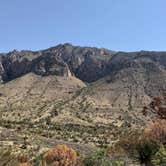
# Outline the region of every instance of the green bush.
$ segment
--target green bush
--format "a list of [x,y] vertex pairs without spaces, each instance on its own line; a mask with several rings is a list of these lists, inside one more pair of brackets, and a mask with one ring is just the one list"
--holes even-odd
[[124,149],[128,155],[134,159],[134,160],[139,162],[141,164],[147,165],[145,166],[151,165],[151,161],[153,156],[154,156],[159,149],[159,145],[156,141],[151,139],[147,137],[134,135],[135,136],[130,136],[120,140],[118,144],[117,143],[117,147],[120,147]]
[[163,146],[161,146],[159,150],[155,155],[152,160],[152,163],[155,165],[162,166],[166,166],[166,148]]
[[98,149],[88,156],[84,158],[83,162],[83,166],[124,166],[124,162],[118,159],[114,159],[114,160],[109,159],[109,158],[106,153],[106,150],[102,149]]
[[154,154],[155,156],[155,154],[158,150],[159,149],[159,145],[153,140],[148,139],[144,138],[140,140],[136,146],[136,150],[138,154],[138,160],[139,160],[141,164],[145,164],[147,166],[151,165],[151,161]]
[[83,165],[86,166],[112,166],[111,163],[107,157],[106,154],[105,150],[96,150],[98,151],[94,151],[93,153],[86,157],[85,158],[83,161]]

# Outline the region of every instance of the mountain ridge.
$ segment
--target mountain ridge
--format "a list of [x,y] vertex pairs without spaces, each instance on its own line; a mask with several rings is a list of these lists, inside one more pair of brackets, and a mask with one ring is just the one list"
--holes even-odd
[[[95,47],[87,47],[73,46],[68,43],[66,44],[62,44],[43,50],[32,52],[34,51],[14,51],[1,56],[0,61],[0,74],[1,82],[6,83],[10,81],[23,76],[29,73],[33,73],[36,75],[44,77],[45,76],[50,76],[75,77],[80,80],[86,83],[91,84],[95,84],[97,85],[99,81],[101,84],[96,91],[96,95],[100,90],[102,94],[98,94],[97,98],[103,94],[103,97],[104,103],[116,105],[112,102],[117,101],[117,104],[123,103],[125,100],[126,105],[142,105],[149,101],[151,97],[157,96],[166,91],[166,52],[145,51],[135,52],[116,52],[105,49],[99,49]],[[105,87],[105,90],[102,88]],[[119,94],[119,97],[116,96]],[[117,89],[121,89],[120,91]]]
[[[93,82],[109,74],[109,73],[113,68],[112,58],[116,60],[119,55],[122,61],[127,61],[127,57],[130,64],[131,58],[141,56],[151,56],[153,59],[158,58],[153,56],[157,56],[166,55],[166,52],[145,51],[135,52],[116,52],[109,50],[103,48],[99,49],[95,47],[87,47],[73,46],[67,42],[65,45],[61,44],[54,47],[51,47],[47,49],[38,51],[17,51],[15,50],[6,54],[1,55],[0,62],[1,63],[0,68],[1,81],[6,81],[11,80],[17,77],[19,77],[29,72],[33,72],[40,75],[63,75],[70,70],[70,72],[80,79],[87,82]],[[114,65],[128,65],[123,63],[119,60],[118,64]],[[19,66],[22,69],[19,69],[20,73],[15,72]],[[163,58],[164,66],[165,68],[165,58]],[[49,64],[52,60],[54,64]],[[50,67],[52,71],[48,71]],[[59,66],[56,69],[55,65]],[[23,69],[21,65],[25,66]],[[91,67],[87,66],[91,64]],[[92,71],[93,67],[95,71]],[[87,72],[84,71],[86,68]]]

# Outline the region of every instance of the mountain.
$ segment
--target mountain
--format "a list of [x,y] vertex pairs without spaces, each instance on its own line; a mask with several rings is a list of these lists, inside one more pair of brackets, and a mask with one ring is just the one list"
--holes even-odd
[[46,76],[47,75],[58,75],[62,76],[71,74],[70,72],[80,79],[84,81],[89,82],[95,81],[100,78],[106,74],[106,68],[107,62],[111,56],[114,52],[105,49],[101,49],[86,47],[75,47],[69,44],[65,44],[63,45],[59,45],[46,50],[34,52],[30,51],[22,51],[20,52],[15,50],[5,55],[1,55],[1,80],[5,82],[21,76],[27,73],[32,72],[38,75]]
[[[117,105],[121,103],[124,107],[130,100],[131,105],[135,105],[139,106],[144,102],[149,101],[152,96],[157,96],[166,89],[165,85],[166,67],[166,52],[154,52],[150,51],[132,52],[127,53],[125,52],[116,52],[105,49],[101,49],[89,47],[85,47],[73,46],[67,43],[68,44],[60,45],[45,50],[33,52],[34,51],[19,51],[21,52],[15,50],[6,54],[0,55],[0,74],[1,82],[6,84],[10,81],[20,78],[25,75],[29,73],[33,73],[37,76],[64,76],[68,77],[72,76],[84,82],[96,85],[101,84],[96,91],[96,93],[100,93],[99,97],[104,96],[105,102],[108,104],[112,104]],[[124,101],[122,103],[120,98]]]
[[142,108],[151,102],[153,97],[159,96],[166,91],[166,52],[145,51],[135,52],[117,52],[102,48],[74,46],[68,43],[56,46],[45,50],[35,51],[19,51],[15,50],[11,52],[0,55],[0,127],[1,136],[0,141],[4,144],[11,142],[18,148],[22,143],[25,135],[33,150],[36,144],[40,144],[41,148],[50,146],[54,143],[60,141],[65,141],[79,148],[81,145],[90,144],[96,146],[106,145],[111,144],[122,136],[134,132],[143,130],[145,123],[154,115],[149,112],[147,117],[142,114]]

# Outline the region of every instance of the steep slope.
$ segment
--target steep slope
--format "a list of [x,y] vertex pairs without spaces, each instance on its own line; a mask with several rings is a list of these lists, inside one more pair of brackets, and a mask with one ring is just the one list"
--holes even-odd
[[165,92],[166,92],[166,53],[152,52],[142,52],[135,53],[117,53],[110,59],[108,67],[109,73],[107,76],[92,84],[95,92],[94,96],[100,105],[102,104],[109,105],[113,107],[127,108],[131,109],[134,107],[140,108],[149,103],[152,97],[158,96]]
[[54,107],[54,103],[55,103],[62,100],[69,100],[72,96],[77,90],[86,86],[83,82],[74,77],[46,76],[44,77],[30,73],[21,77],[6,83],[0,85],[0,102],[1,120],[20,121],[26,120],[31,121],[36,121],[48,116],[52,113],[52,116],[56,115],[56,111]]

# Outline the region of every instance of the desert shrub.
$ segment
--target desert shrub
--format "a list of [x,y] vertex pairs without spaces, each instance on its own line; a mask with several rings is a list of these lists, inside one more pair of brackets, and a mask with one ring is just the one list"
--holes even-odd
[[93,153],[84,158],[83,163],[84,166],[112,166],[110,161],[106,155],[106,151],[104,150],[97,150],[93,152],[91,152]]
[[125,162],[119,159],[115,159],[117,160],[111,160],[111,165],[109,166],[127,166]]
[[166,120],[162,119],[159,119],[153,122],[150,122],[147,126],[147,128],[145,130],[145,135],[147,135],[149,137],[154,139],[160,143],[164,145],[166,145]]
[[18,166],[31,166],[28,162],[28,157],[25,155],[19,155],[17,158],[18,162],[19,162]]
[[75,166],[77,162],[77,155],[75,151],[76,150],[74,150],[66,145],[56,145],[54,149],[49,150],[44,156],[44,159],[46,163],[46,165],[51,166],[51,165],[54,166]]
[[12,152],[12,148],[8,147],[9,148],[1,148],[0,151],[0,166],[31,166],[28,162],[28,158],[26,156],[22,155],[23,156],[14,155]]
[[19,162],[21,163],[25,163],[28,162],[28,157],[25,155],[20,155],[17,157]]
[[40,155],[37,155],[33,161],[33,166],[42,166],[43,154],[38,154]]
[[159,107],[161,105],[162,101],[161,97],[154,97],[150,104],[151,108],[153,109],[157,109],[157,107]]
[[[119,142],[117,142],[114,148],[114,154],[115,156],[117,153],[117,151],[121,151],[119,152],[124,153],[134,156],[135,156],[136,152],[137,154],[136,149],[136,144],[138,144],[140,136],[141,135],[139,135],[135,134],[137,135],[132,135],[124,137],[119,140]],[[111,151],[111,155],[114,155],[112,154],[113,152],[113,151]]]
[[166,107],[162,107],[162,106],[158,108],[158,112],[157,112],[160,118],[162,119],[166,119]]
[[147,116],[148,110],[147,112],[148,108],[149,107],[144,106],[142,110],[142,114],[145,116]]
[[153,156],[158,151],[159,147],[159,146],[156,141],[153,140],[148,138],[141,138],[136,145],[136,150],[138,154],[138,160],[139,160],[141,164],[145,164],[146,166],[150,166],[152,165],[151,161]]
[[162,94],[164,95],[160,97],[157,97],[153,98],[152,102],[150,103],[150,107],[155,114],[161,119],[166,119],[166,94]]
[[130,165],[131,161],[131,160],[124,149],[117,144],[116,145],[112,145],[112,146],[107,148],[107,155],[111,161],[112,166],[126,166]]
[[0,151],[0,166],[17,166],[18,164],[18,162],[17,157],[12,154],[12,149],[10,148],[1,148]]
[[157,166],[165,166],[166,164],[166,148],[163,146],[161,146],[159,150],[155,155],[153,158],[152,163]]
[[131,136],[121,139],[117,145],[119,148],[119,146],[124,149],[129,156],[130,156],[136,161],[140,162],[140,164],[146,164],[144,165],[148,166],[152,165],[151,160],[153,156],[158,151],[159,147],[158,143],[154,140],[150,138],[144,136],[140,136],[134,135],[132,136]]
[[24,154],[21,155],[13,153],[13,149],[11,147],[8,147],[4,148],[0,148],[0,166],[31,166],[31,165],[28,161],[28,160],[27,156],[22,155]]

